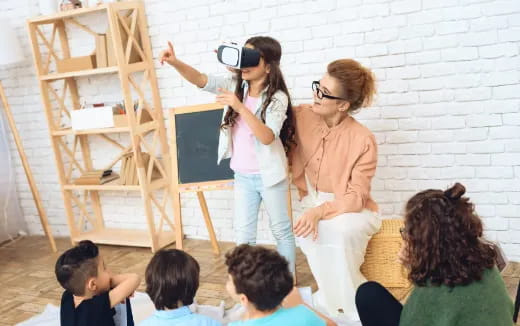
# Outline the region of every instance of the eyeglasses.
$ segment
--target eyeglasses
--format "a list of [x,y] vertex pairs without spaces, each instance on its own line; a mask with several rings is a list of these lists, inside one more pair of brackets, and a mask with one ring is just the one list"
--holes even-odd
[[318,99],[329,98],[327,99],[346,100],[347,102],[347,99],[342,98],[329,95],[324,93],[322,89],[320,87],[320,82],[318,81],[313,81],[312,84],[312,89],[313,91],[316,95]]

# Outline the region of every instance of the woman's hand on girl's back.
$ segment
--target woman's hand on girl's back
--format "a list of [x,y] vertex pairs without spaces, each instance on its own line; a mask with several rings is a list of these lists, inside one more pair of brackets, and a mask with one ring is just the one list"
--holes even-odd
[[160,57],[159,55],[161,65],[165,64],[163,63],[165,62],[173,66],[177,59],[175,53],[172,43],[169,40],[168,42],[168,48],[162,51],[161,50]]

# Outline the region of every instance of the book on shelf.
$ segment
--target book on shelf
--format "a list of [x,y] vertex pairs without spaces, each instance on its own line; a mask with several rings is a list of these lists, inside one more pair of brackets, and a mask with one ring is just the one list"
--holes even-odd
[[[121,178],[120,183],[123,185],[139,185],[139,180],[137,170],[136,162],[134,158],[134,154],[135,153],[131,152],[124,155],[121,159]],[[145,170],[145,174],[147,174],[151,158],[149,154],[145,152],[141,152],[141,156],[143,164]],[[162,177],[154,161],[154,166],[152,169],[152,174],[151,179],[153,180],[157,178]]]
[[119,178],[119,175],[111,170],[96,170],[92,171],[88,171],[84,173],[78,178],[74,179],[73,183],[76,185],[102,185],[117,179]]

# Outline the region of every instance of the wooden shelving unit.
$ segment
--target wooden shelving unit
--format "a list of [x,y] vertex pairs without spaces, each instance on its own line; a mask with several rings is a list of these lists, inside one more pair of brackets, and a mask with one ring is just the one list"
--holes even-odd
[[117,73],[119,67],[115,66],[113,67],[109,67],[99,68],[74,72],[60,73],[53,73],[46,75],[40,76],[40,80],[50,81],[55,80],[74,77],[86,77],[104,74]]
[[[32,47],[35,66],[55,159],[71,236],[72,243],[86,239],[105,244],[149,247],[154,251],[175,241],[176,237],[182,237],[182,228],[175,226],[168,210],[173,208],[170,161],[163,115],[147,27],[146,17],[142,1],[125,1],[63,12],[54,15],[38,17],[27,21],[27,25]],[[126,111],[128,126],[120,127],[75,131],[65,122],[71,111],[80,109],[77,78],[98,76],[106,74],[118,74]],[[80,16],[94,14],[105,14],[113,42],[107,47],[112,47],[118,64],[112,66],[71,72],[59,73],[53,67],[59,60],[72,58],[65,26],[71,24],[95,35],[91,29],[75,20]],[[103,191],[140,192],[145,211],[148,230],[136,230],[105,227],[100,197]],[[117,180],[104,185],[74,185],[73,180],[79,174],[96,169],[108,169],[114,167],[123,156],[132,151],[140,185],[121,185]],[[117,149],[111,163],[102,167],[94,167],[90,146],[89,137],[100,137]],[[108,136],[121,133],[127,134],[131,145],[122,145],[120,141]],[[146,109],[153,120],[140,124],[141,113]],[[146,166],[143,159],[143,152],[151,156]],[[152,178],[152,170],[158,170],[160,176]],[[134,110],[134,98],[138,98],[138,109]],[[55,49],[55,43],[59,43],[59,48]],[[136,53],[139,59],[135,61]]]

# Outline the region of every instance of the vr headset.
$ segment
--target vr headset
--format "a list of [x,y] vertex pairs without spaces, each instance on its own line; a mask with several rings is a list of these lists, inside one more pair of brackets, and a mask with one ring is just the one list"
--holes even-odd
[[261,56],[259,50],[239,46],[235,43],[228,43],[219,46],[217,52],[217,57],[219,61],[223,64],[236,69],[258,66]]

